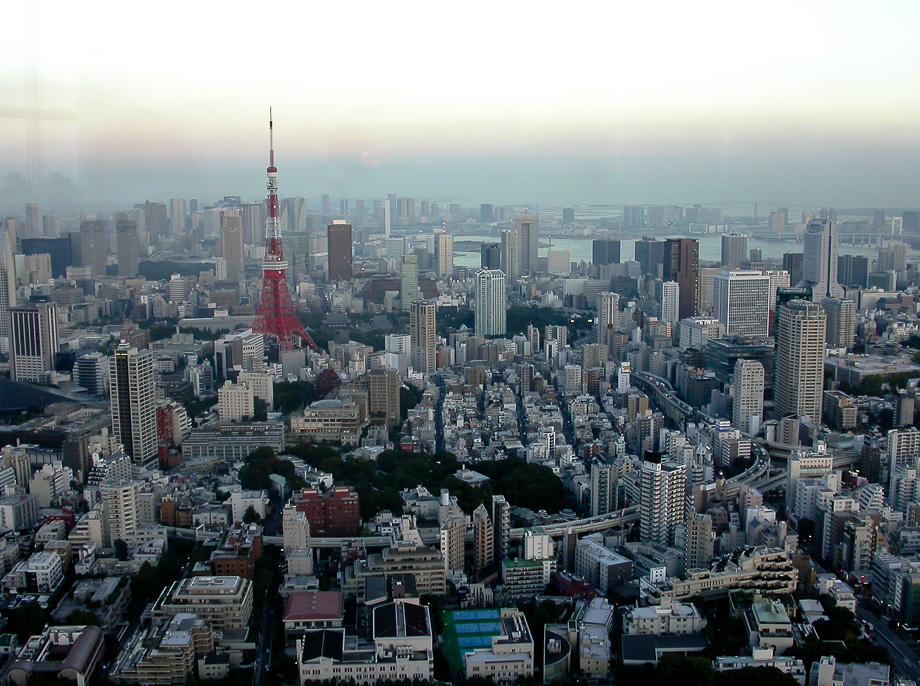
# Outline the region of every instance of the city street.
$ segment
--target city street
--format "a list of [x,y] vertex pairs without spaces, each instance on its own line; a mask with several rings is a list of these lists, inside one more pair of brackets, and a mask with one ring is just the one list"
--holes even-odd
[[858,618],[872,625],[871,640],[878,645],[887,649],[891,656],[893,668],[900,674],[914,681],[920,681],[920,657],[892,630],[885,625],[884,621],[870,612],[860,603],[857,607],[856,614]]

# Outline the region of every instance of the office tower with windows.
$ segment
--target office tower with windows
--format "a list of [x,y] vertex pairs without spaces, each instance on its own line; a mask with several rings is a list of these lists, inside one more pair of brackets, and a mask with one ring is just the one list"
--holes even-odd
[[104,396],[108,384],[109,362],[108,358],[100,352],[84,354],[76,360],[73,372],[73,378],[77,385],[83,388],[93,396]]
[[611,292],[603,292],[598,295],[597,302],[597,310],[598,310],[596,322],[597,330],[597,343],[609,346],[610,342],[618,327],[619,303],[619,295]]
[[419,299],[420,295],[419,286],[419,278],[418,255],[403,255],[401,262],[401,279],[400,290],[401,308],[405,311],[410,310],[412,303]]
[[105,276],[107,245],[107,239],[104,222],[100,220],[82,221],[80,225],[81,243],[81,261],[82,266],[91,268],[93,278],[99,278]]
[[399,372],[393,369],[379,368],[371,370],[367,377],[368,385],[368,398],[370,415],[372,420],[384,419],[388,427],[395,427],[400,425],[400,393],[401,381]]
[[412,365],[415,371],[424,374],[434,374],[437,370],[437,345],[436,304],[418,300],[411,304],[410,313],[410,329]]
[[835,221],[814,219],[807,225],[804,238],[803,279],[804,285],[812,289],[812,301],[819,303],[825,298],[842,298],[844,294],[843,289],[838,282],[838,261],[839,231]]
[[844,347],[848,349],[853,348],[856,324],[856,310],[854,301],[840,298],[825,298],[821,303],[825,310],[827,319],[827,345],[835,347]]
[[780,305],[777,312],[775,378],[773,392],[776,411],[780,417],[789,415],[807,417],[816,422],[820,422],[822,409],[826,331],[826,314],[820,304],[796,298]]
[[592,263],[595,265],[602,265],[615,264],[620,262],[621,248],[620,240],[614,239],[595,239],[592,244]]
[[678,284],[680,293],[679,314],[679,320],[699,314],[699,243],[694,239],[667,239],[664,248],[662,279],[666,281],[674,281]]
[[764,336],[769,335],[769,313],[771,286],[770,276],[754,270],[729,270],[716,275],[714,279],[714,301],[717,319],[724,326],[726,335]]
[[437,268],[437,276],[440,278],[446,278],[452,276],[454,264],[453,243],[453,236],[447,233],[442,225],[442,230],[435,235],[435,253]]
[[635,256],[635,260],[639,263],[642,274],[648,274],[660,278],[662,273],[665,246],[665,242],[661,241],[645,236],[636,241],[634,246]]
[[53,302],[41,302],[9,307],[11,378],[15,381],[38,383],[46,381],[46,377],[54,368],[55,356],[59,350],[58,321],[57,305]]
[[803,280],[803,263],[804,257],[803,253],[783,253],[783,270],[788,271],[790,275],[790,283],[798,285]]
[[481,243],[481,268],[493,270],[502,268],[502,252],[500,243]]
[[679,320],[679,312],[680,290],[679,284],[674,281],[665,281],[661,286],[661,297],[659,311],[659,317],[662,322],[675,326]]
[[244,264],[244,249],[242,211],[238,209],[220,211],[221,253],[226,261],[227,279],[231,281],[238,281],[245,277]]
[[338,281],[351,281],[353,277],[353,261],[352,226],[343,220],[334,220],[332,224],[328,225],[327,233],[328,241],[328,257],[327,280],[331,282]]
[[728,233],[722,235],[721,244],[721,266],[731,269],[738,269],[747,256],[747,248],[748,238],[746,235],[738,233]]
[[114,436],[124,447],[136,467],[146,469],[155,468],[157,459],[157,433],[154,364],[154,354],[148,350],[139,350],[122,341],[110,360],[110,403]]
[[182,198],[170,199],[170,234],[173,236],[179,236],[185,232],[186,212],[186,200]]
[[517,234],[520,246],[520,264],[521,274],[533,274],[537,271],[539,236],[539,215],[532,213],[516,214],[513,221],[513,229]]
[[752,435],[756,434],[763,418],[763,410],[765,375],[764,367],[759,361],[748,359],[739,359],[735,365],[733,381],[733,402],[732,425],[741,431]]
[[139,240],[136,222],[129,220],[117,220],[116,225],[116,240],[118,263],[118,277],[134,277],[138,275],[139,259],[139,250],[138,246]]
[[491,270],[481,269],[474,275],[475,289],[475,335],[480,336],[491,336],[504,335],[506,331],[506,298],[505,275],[501,270]]
[[13,254],[12,238],[0,227],[0,353],[9,354],[9,309],[16,304],[15,264]]
[[480,210],[480,223],[490,223],[494,221],[494,216],[493,205],[488,203],[482,203]]
[[501,249],[501,270],[505,273],[509,288],[515,284],[522,274],[520,235],[516,229],[502,232]]

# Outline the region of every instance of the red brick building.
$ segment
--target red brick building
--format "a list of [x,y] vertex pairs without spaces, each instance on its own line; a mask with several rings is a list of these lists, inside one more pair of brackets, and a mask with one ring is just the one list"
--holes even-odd
[[359,497],[353,489],[347,486],[337,486],[325,493],[320,493],[317,489],[305,488],[293,503],[296,509],[305,513],[309,522],[311,536],[323,537],[355,536],[360,534],[362,527],[359,504]]

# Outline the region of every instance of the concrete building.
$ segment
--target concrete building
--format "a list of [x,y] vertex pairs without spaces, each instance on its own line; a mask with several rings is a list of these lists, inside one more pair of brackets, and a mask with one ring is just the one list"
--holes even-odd
[[154,376],[154,355],[148,350],[139,350],[122,341],[110,360],[110,404],[114,438],[124,446],[125,452],[131,456],[134,465],[147,469],[156,465],[157,456],[156,386]]
[[803,283],[812,289],[812,300],[818,304],[825,298],[841,298],[845,295],[837,279],[838,265],[839,230],[836,223],[830,220],[814,219],[808,223],[804,237]]
[[628,610],[623,616],[623,633],[629,635],[679,635],[700,633],[706,625],[706,621],[693,603],[682,603],[664,598],[661,604],[642,607],[637,606]]
[[770,277],[759,271],[749,270],[729,270],[714,276],[714,300],[716,316],[725,329],[726,335],[768,336],[769,330]]
[[747,246],[748,242],[748,236],[738,233],[725,233],[721,239],[721,266],[731,269],[739,269],[742,261],[748,258]]
[[237,422],[253,419],[255,413],[254,396],[252,389],[245,385],[226,382],[218,391],[218,409],[220,421]]
[[758,432],[763,416],[765,372],[762,364],[756,360],[740,359],[735,364],[733,383],[732,425],[739,430],[747,434],[754,435]]
[[352,226],[344,220],[335,220],[327,227],[328,253],[327,280],[331,282],[342,281],[351,281],[353,277],[353,251]]
[[10,359],[11,378],[15,381],[38,383],[46,382],[54,367],[55,356],[59,350],[58,309],[54,302],[42,302],[9,307]]
[[519,679],[532,677],[534,670],[534,641],[525,617],[516,609],[502,608],[499,620],[502,633],[492,637],[491,648],[479,648],[466,653],[464,675],[466,679],[480,677],[491,680],[497,684],[511,684]]
[[116,225],[116,243],[118,263],[118,276],[128,278],[137,276],[139,263],[139,242],[138,231],[136,222],[128,220],[117,220]]
[[640,535],[643,542],[667,545],[672,544],[676,527],[685,521],[686,511],[686,466],[675,462],[665,461],[655,461],[646,459],[642,463],[640,474]]
[[410,311],[410,329],[412,366],[415,371],[427,375],[434,374],[437,370],[437,345],[436,304],[418,300],[411,304]]
[[822,411],[826,330],[826,316],[822,307],[818,304],[802,300],[792,300],[779,307],[776,331],[776,359],[774,389],[774,402],[778,416],[807,417],[816,422],[820,422]]
[[480,269],[474,276],[475,293],[474,297],[475,321],[475,335],[484,337],[504,335],[506,331],[506,298],[505,275],[501,270],[490,270]]
[[242,211],[238,209],[220,211],[220,223],[221,255],[226,261],[226,279],[232,281],[238,281],[244,278],[244,244]]
[[252,582],[240,577],[197,576],[176,581],[162,591],[152,608],[152,616],[155,625],[181,614],[193,613],[204,619],[214,632],[240,632],[246,630],[251,619],[253,600]]
[[344,400],[338,399],[321,400],[314,402],[301,413],[291,416],[291,432],[299,437],[316,442],[328,441],[339,442],[344,445],[355,446],[359,444],[364,428],[368,425],[367,405],[362,399],[355,397]]
[[583,538],[577,542],[575,550],[575,565],[574,572],[601,593],[606,595],[609,591],[618,586],[625,585],[629,580],[632,574],[632,561],[602,545],[598,541],[588,538]]

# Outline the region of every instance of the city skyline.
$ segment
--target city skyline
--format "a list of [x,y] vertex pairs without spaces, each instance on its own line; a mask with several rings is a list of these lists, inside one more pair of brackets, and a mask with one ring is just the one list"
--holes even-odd
[[[4,90],[0,121],[6,144],[0,173],[5,197],[16,197],[14,173],[25,179],[63,174],[52,196],[72,195],[83,204],[137,201],[145,197],[259,197],[264,113],[274,105],[287,192],[293,196],[381,197],[395,188],[410,195],[502,203],[751,203],[915,207],[920,173],[920,126],[909,116],[920,100],[912,79],[920,54],[909,34],[920,10],[907,2],[866,5],[853,3],[785,5],[755,15],[731,5],[607,8],[594,13],[520,14],[511,8],[465,6],[447,17],[411,4],[396,16],[371,6],[354,18],[333,7],[310,8],[308,34],[297,14],[281,22],[261,13],[246,17],[247,35],[270,38],[226,48],[225,37],[239,30],[241,16],[212,12],[209,6],[184,7],[179,27],[172,12],[144,13],[118,4],[98,3],[99,12],[29,2],[10,11],[10,38],[2,55]],[[130,27],[142,24],[149,35],[170,35],[186,26],[196,30],[179,52],[135,50]],[[34,146],[25,113],[41,112]],[[515,36],[529,36],[534,48],[520,54]],[[458,49],[471,39],[479,39],[488,50]],[[606,28],[612,21],[624,28],[611,43]],[[559,37],[580,47],[569,52],[555,47]],[[654,33],[626,30],[630,26],[655,26]],[[260,84],[253,96],[246,95],[246,83]],[[30,172],[29,146],[39,150]],[[514,27],[508,37],[492,28]],[[303,53],[317,57],[304,66]],[[84,38],[104,34],[106,42]]]

